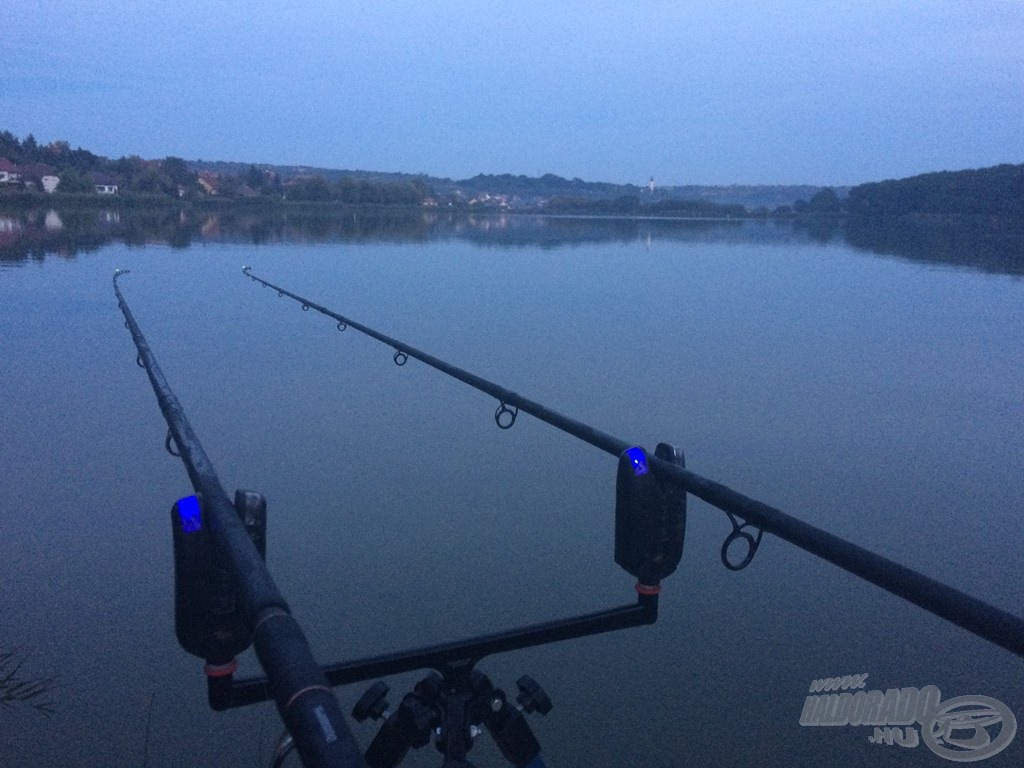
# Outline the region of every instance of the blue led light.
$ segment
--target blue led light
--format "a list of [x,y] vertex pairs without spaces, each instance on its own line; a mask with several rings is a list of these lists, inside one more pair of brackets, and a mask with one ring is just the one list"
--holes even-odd
[[642,448],[636,447],[626,449],[626,453],[632,464],[636,476],[645,475],[648,471],[647,458],[645,453]]
[[200,506],[198,498],[195,495],[179,499],[176,505],[183,533],[193,533],[202,529],[202,522]]

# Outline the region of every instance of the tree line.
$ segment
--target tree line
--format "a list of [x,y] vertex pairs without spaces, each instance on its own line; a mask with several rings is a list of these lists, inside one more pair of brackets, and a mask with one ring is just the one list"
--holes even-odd
[[845,202],[845,209],[853,215],[875,218],[892,218],[914,214],[925,215],[959,214],[1024,219],[1024,164],[1016,165],[1005,164],[988,168],[948,172],[929,173],[899,180],[890,180],[865,184],[852,188]]
[[[8,130],[0,133],[0,156],[21,167],[45,166],[53,170],[60,179],[56,192],[65,195],[93,195],[97,184],[117,185],[118,194],[146,198],[257,200],[278,200],[304,202],[335,202],[358,205],[421,205],[431,192],[420,180],[397,183],[376,183],[368,180],[343,177],[331,184],[320,174],[299,176],[285,181],[274,171],[252,165],[236,174],[207,172],[179,157],[169,156],[161,160],[146,160],[134,155],[115,159],[103,157],[81,148],[72,149],[66,140],[42,144],[31,134],[21,141]],[[19,183],[5,185],[7,191],[26,191],[35,180],[23,180]]]
[[792,208],[792,214],[810,216],[839,216],[878,220],[893,220],[910,216],[924,217],[983,216],[1010,222],[1024,223],[1024,164],[1005,164],[987,168],[929,173],[901,179],[867,183],[852,187],[844,199],[829,188],[822,189],[808,201],[798,200]]
[[[21,141],[8,130],[0,132],[0,156],[19,166],[54,168],[60,179],[57,192],[64,195],[92,195],[97,183],[117,184],[119,194],[142,200],[180,199],[193,200],[211,199],[411,206],[438,204],[457,209],[469,206],[515,208],[560,213],[704,217],[789,216],[826,219],[850,217],[891,220],[908,216],[983,216],[1024,223],[1024,164],[924,174],[902,179],[867,183],[854,187],[843,197],[830,187],[820,188],[807,200],[798,200],[792,205],[750,210],[741,205],[650,195],[636,186],[594,183],[547,174],[537,178],[509,175],[479,175],[461,182],[444,181],[436,193],[431,179],[398,175],[394,180],[372,180],[355,175],[308,173],[285,179],[272,167],[236,166],[237,172],[214,172],[200,162],[189,162],[171,155],[161,160],[146,160],[134,155],[117,159],[102,157],[82,148],[72,149],[67,141],[40,142],[31,134]],[[5,184],[2,191],[19,191],[19,184]]]
[[643,200],[639,195],[622,195],[613,199],[597,200],[573,196],[558,196],[549,200],[543,207],[543,212],[560,215],[580,214],[597,215],[642,216],[670,216],[692,218],[736,218],[751,215],[744,206],[737,204],[721,204],[708,201],[666,199],[654,201]]

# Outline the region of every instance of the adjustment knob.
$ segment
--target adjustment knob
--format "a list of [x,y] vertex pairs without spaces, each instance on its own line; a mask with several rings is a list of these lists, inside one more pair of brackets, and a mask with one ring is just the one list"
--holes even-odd
[[353,707],[351,716],[358,722],[362,722],[369,718],[376,720],[382,716],[389,706],[386,697],[390,687],[382,681],[378,681],[366,691]]
[[525,712],[530,713],[535,711],[545,716],[552,708],[552,702],[542,687],[531,677],[524,675],[515,682],[520,691],[516,700]]

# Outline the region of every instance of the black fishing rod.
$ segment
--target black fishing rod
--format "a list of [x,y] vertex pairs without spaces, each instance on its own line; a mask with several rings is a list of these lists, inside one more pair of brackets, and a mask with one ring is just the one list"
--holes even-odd
[[[676,463],[652,454],[649,458],[649,467],[660,482],[670,484],[701,499],[724,512],[733,526],[721,548],[721,562],[731,570],[741,570],[750,564],[766,531],[911,603],[1017,655],[1024,657],[1024,619],[800,520],[776,508],[699,475]],[[634,445],[589,426],[378,331],[252,274],[250,265],[241,269],[248,278],[300,303],[304,312],[312,309],[336,321],[339,332],[351,327],[394,349],[394,362],[401,367],[412,357],[499,400],[493,419],[501,429],[511,428],[521,410],[618,458]]]
[[118,279],[129,270],[117,270],[113,278],[115,295],[138,352],[137,364],[145,369],[168,427],[166,450],[182,459],[196,495],[179,501],[172,516],[175,540],[177,637],[186,651],[205,659],[211,704],[231,687],[236,655],[253,644],[281,717],[305,766],[312,768],[367,768],[328,682],[313,657],[303,633],[267,569],[260,552],[259,515],[261,504],[256,493],[238,492],[233,506],[118,287]]

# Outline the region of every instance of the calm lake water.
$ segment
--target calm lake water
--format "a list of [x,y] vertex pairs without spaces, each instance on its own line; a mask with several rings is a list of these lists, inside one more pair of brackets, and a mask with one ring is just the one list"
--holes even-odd
[[[340,661],[633,602],[633,580],[613,563],[615,460],[523,414],[508,432],[495,428],[493,400],[414,361],[398,369],[387,348],[242,278],[241,267],[613,435],[649,447],[666,440],[685,447],[689,468],[1005,609],[1021,613],[1024,492],[1024,283],[1020,276],[889,257],[775,224],[534,222],[520,229],[500,219],[415,235],[299,238],[280,231],[238,242],[211,232],[178,245],[98,243],[91,252],[0,262],[0,500],[0,649],[23,648],[25,675],[57,676],[53,717],[0,706],[0,766],[47,766],[266,766],[281,727],[271,704],[219,715],[207,709],[201,662],[179,650],[174,637],[169,507],[191,491],[181,463],[163,452],[164,423],[111,291],[114,268],[132,269],[121,289],[225,485],[260,490],[269,501],[268,564],[322,662]],[[1024,661],[769,535],[749,568],[734,574],[720,565],[719,549],[730,527],[724,514],[692,499],[683,562],[666,584],[657,625],[485,659],[479,667],[507,691],[526,672],[544,685],[556,705],[547,718],[530,718],[551,766],[940,766],[949,763],[927,749],[868,743],[871,727],[802,727],[798,721],[812,679],[867,672],[867,689],[938,686],[944,698],[984,694],[1007,704],[1024,729]],[[985,768],[1022,765],[1024,734],[1020,735]],[[484,735],[470,756],[479,767],[506,765]],[[441,757],[427,746],[403,764],[437,767]],[[388,679],[395,703],[422,674]],[[347,708],[366,687],[338,690]],[[376,730],[367,723],[352,729],[365,745]],[[248,653],[243,671],[259,671]]]

